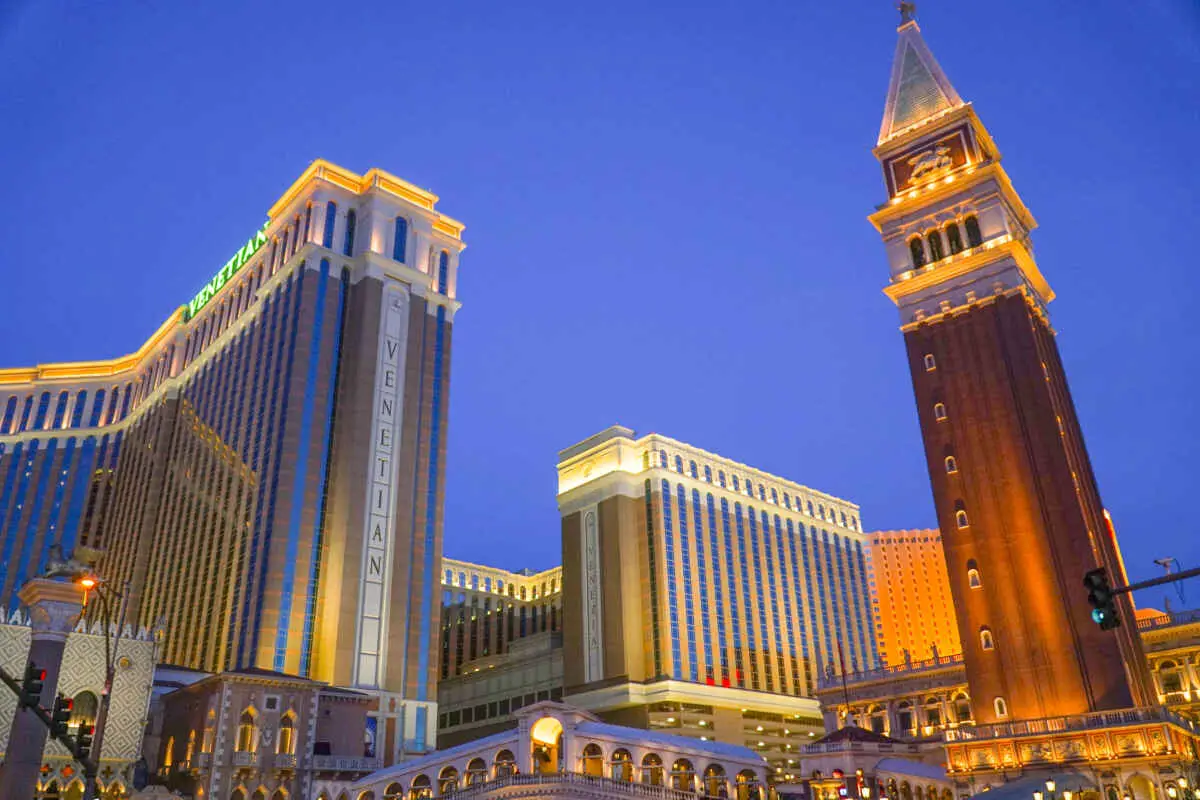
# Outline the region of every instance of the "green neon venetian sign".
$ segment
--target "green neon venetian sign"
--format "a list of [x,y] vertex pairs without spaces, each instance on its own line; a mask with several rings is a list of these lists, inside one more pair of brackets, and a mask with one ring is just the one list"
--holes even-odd
[[267,229],[270,223],[269,219],[256,234],[250,238],[243,247],[239,249],[195,296],[188,304],[186,318],[192,319],[205,304],[217,294],[220,290],[258,251],[267,241]]

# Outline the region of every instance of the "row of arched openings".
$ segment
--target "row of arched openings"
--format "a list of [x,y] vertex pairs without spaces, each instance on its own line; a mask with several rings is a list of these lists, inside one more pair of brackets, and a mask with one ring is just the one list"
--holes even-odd
[[[911,261],[913,268],[918,268],[928,263],[934,263],[950,255],[957,254],[963,250],[964,239],[958,223],[952,221],[940,228],[935,228],[924,235],[913,236],[909,241]],[[978,220],[973,214],[965,218],[963,223],[966,233],[966,247],[971,248],[978,247],[983,243]]]

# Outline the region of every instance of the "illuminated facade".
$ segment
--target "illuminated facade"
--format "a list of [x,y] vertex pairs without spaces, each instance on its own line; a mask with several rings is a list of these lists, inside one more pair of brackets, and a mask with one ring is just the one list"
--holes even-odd
[[102,572],[115,585],[130,580],[130,615],[142,624],[166,620],[163,660],[212,671],[258,667],[376,691],[388,701],[387,738],[396,751],[428,748],[435,728],[442,502],[450,353],[462,225],[435,210],[437,196],[376,169],[362,176],[317,160],[270,209],[267,221],[188,304],[176,311],[136,353],[116,360],[0,370],[0,603],[16,604],[14,588],[43,568],[50,546],[103,548]]
[[[1093,777],[1077,784],[1082,798],[1119,798],[1122,784],[1135,800],[1154,800],[1195,761],[1198,731],[1192,722],[1156,702],[1129,597],[1118,595],[1122,627],[1105,632],[1093,620],[1082,578],[1090,570],[1104,566],[1116,585],[1127,583],[1112,524],[1102,506],[1046,308],[1054,296],[1032,254],[1031,233],[1036,224],[1001,166],[999,151],[971,106],[961,100],[923,40],[909,3],[904,3],[883,122],[875,154],[882,166],[889,197],[870,217],[885,243],[892,281],[884,291],[898,306],[962,648],[962,666],[969,695],[962,714],[946,716],[938,693],[932,692],[943,725],[946,770],[963,792],[996,786],[1021,776],[1026,793],[1064,769],[1092,768]],[[929,669],[952,675],[936,662]]]
[[[901,26],[876,156],[882,165],[890,198],[870,217],[886,244],[892,282],[884,291],[899,307],[934,496],[977,722],[986,723],[1084,713],[1147,704],[1150,700],[1140,643],[1128,625],[1113,633],[1101,630],[1092,620],[1081,577],[1096,566],[1106,566],[1117,584],[1125,579],[1114,537],[1105,517],[1046,310],[1054,295],[1034,260],[1030,236],[1036,223],[1001,167],[999,152],[971,106],[961,100],[923,41],[915,20]],[[1122,596],[1122,616],[1132,621],[1132,608]]]
[[537,572],[526,570],[514,572],[446,558],[443,562],[442,639],[438,696],[439,706],[438,745],[440,749],[515,726],[517,710],[539,701],[563,699],[562,606],[562,567]]
[[879,653],[885,665],[897,665],[962,652],[957,622],[950,593],[940,531],[936,529],[873,532],[868,534],[869,545],[866,551],[866,569],[871,593]]
[[567,701],[592,709],[611,720],[640,727],[671,728],[689,735],[751,745],[764,754],[782,777],[794,766],[797,747],[819,728],[818,707],[813,697],[818,671],[843,663],[849,670],[878,664],[865,567],[865,541],[856,505],[663,436],[639,436],[616,425],[559,453],[558,473],[563,549],[564,682]]

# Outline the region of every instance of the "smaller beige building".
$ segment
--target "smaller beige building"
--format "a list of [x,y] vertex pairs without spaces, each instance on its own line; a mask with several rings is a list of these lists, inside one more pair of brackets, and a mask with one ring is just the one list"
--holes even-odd
[[[132,782],[134,767],[140,755],[158,647],[156,637],[150,630],[125,627],[116,650],[113,691],[100,759],[99,783],[106,797],[124,797]],[[74,712],[69,724],[72,736],[84,724],[94,724],[105,680],[105,632],[101,625],[80,621],[66,641],[57,691],[74,700]],[[82,770],[60,743],[50,740],[45,747],[39,790],[46,796],[75,800],[82,797],[84,788]],[[21,676],[26,665],[31,639],[28,615],[22,610],[14,614],[6,624],[0,624],[0,664],[10,675]],[[6,689],[0,692],[0,759],[5,754],[16,707],[16,697]],[[107,630],[111,642],[117,632],[114,625]]]
[[159,745],[155,759],[157,780],[195,800],[305,800],[322,794],[336,795],[356,779],[382,766],[375,740],[378,700],[371,694],[329,686],[303,678],[255,668],[215,674],[188,683],[161,698],[161,722],[155,726]]

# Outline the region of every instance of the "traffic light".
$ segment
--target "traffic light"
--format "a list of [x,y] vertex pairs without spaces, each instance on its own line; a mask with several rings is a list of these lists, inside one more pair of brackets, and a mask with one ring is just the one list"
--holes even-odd
[[86,760],[89,756],[93,741],[94,733],[95,729],[94,725],[80,725],[76,735],[76,755],[79,760]]
[[1110,585],[1106,569],[1102,567],[1089,571],[1084,577],[1083,582],[1088,591],[1088,599],[1093,609],[1091,613],[1093,619],[1102,630],[1110,630],[1120,626],[1121,621],[1116,608],[1115,596]]
[[19,703],[20,708],[35,707],[39,704],[46,676],[46,671],[30,661],[26,666],[22,682]]
[[74,702],[70,699],[60,695],[56,697],[51,714],[50,733],[52,737],[57,738],[66,736],[68,729],[68,723],[70,719]]

